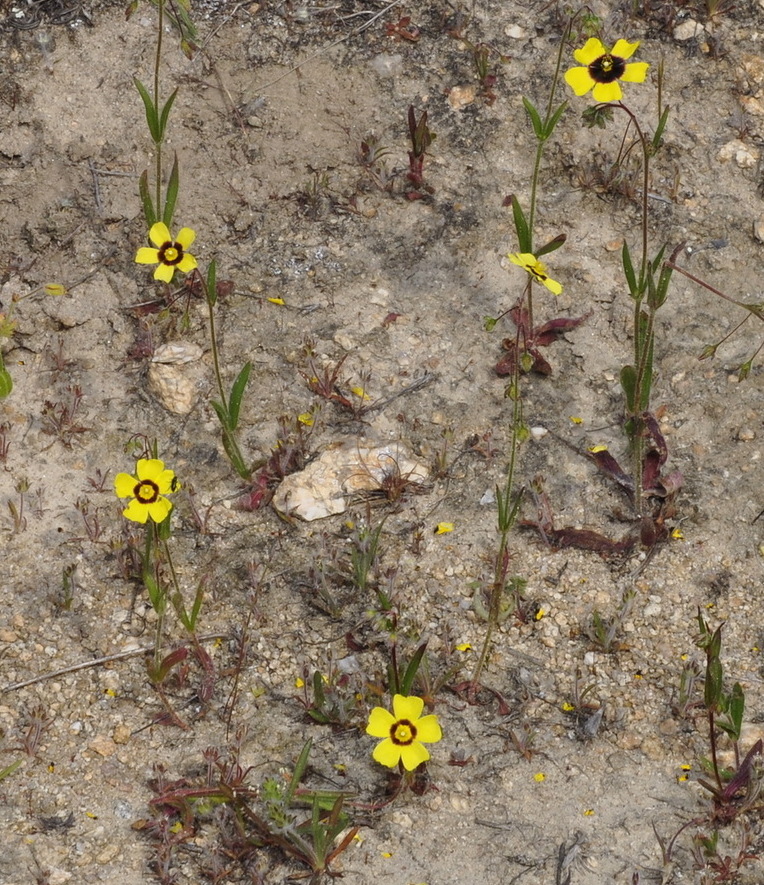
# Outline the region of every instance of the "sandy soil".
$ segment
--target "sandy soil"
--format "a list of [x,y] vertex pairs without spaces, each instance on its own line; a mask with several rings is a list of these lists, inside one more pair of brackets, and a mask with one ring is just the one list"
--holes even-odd
[[[53,4],[4,9],[0,63],[0,302],[18,325],[2,351],[16,387],[2,403],[0,686],[1,766],[23,763],[0,782],[1,882],[156,882],[155,847],[133,824],[148,817],[157,765],[172,779],[201,777],[206,747],[228,748],[237,729],[252,787],[291,768],[307,738],[313,738],[310,785],[354,791],[365,804],[385,796],[385,773],[372,761],[363,718],[385,680],[384,635],[369,613],[377,599],[351,587],[352,523],[381,522],[379,581],[394,572],[402,645],[426,641],[434,675],[461,667],[449,684],[468,678],[486,629],[471,606],[476,587],[490,579],[497,539],[493,490],[505,471],[511,409],[495,369],[510,322],[486,333],[483,319],[511,308],[525,282],[504,256],[517,248],[505,196],[529,197],[534,142],[521,97],[545,104],[565,20],[560,6],[489,2],[469,11],[445,5],[392,7],[222,4],[194,11],[205,50],[188,61],[168,39],[163,74],[167,89],[180,86],[167,137],[182,169],[176,223],[197,230],[196,257],[234,283],[217,312],[227,382],[248,359],[254,366],[242,409],[242,446],[251,461],[268,458],[287,424],[317,407],[304,447],[307,459],[340,442],[404,443],[432,472],[422,490],[314,522],[283,521],[269,508],[241,510],[242,484],[229,467],[209,400],[215,396],[205,306],[197,296],[154,314],[133,307],[163,295],[133,254],[146,241],[137,178],[153,156],[132,77],[152,78],[156,10],[146,3],[126,22],[123,9],[98,7],[62,25]],[[684,474],[673,538],[653,553],[608,559],[576,549],[552,550],[531,529],[512,533],[511,572],[527,579],[527,623],[510,616],[499,631],[483,681],[507,702],[484,692],[475,706],[443,687],[433,699],[445,733],[428,768],[432,789],[360,818],[360,836],[334,864],[349,884],[722,882],[693,855],[693,835],[711,826],[688,826],[664,864],[655,830],[666,840],[710,807],[696,779],[709,746],[701,708],[679,703],[681,673],[703,660],[695,644],[698,605],[714,625],[724,622],[724,667],[747,691],[747,750],[763,719],[760,512],[761,372],[738,384],[737,367],[760,343],[753,319],[707,362],[697,361],[703,347],[731,331],[744,314],[679,276],[659,321],[655,400],[672,467]],[[525,379],[525,420],[544,429],[522,449],[520,484],[542,477],[557,524],[625,536],[627,503],[579,452],[596,443],[625,454],[618,371],[630,357],[631,306],[620,269],[619,244],[639,238],[638,177],[607,190],[600,178],[617,151],[622,128],[582,129],[585,99],[571,100],[542,166],[536,240],[566,233],[567,245],[548,259],[564,294],[536,296],[539,317],[589,316],[545,352],[555,373]],[[672,112],[650,181],[651,242],[690,245],[683,265],[736,298],[761,300],[761,146],[764,142],[764,8],[744,1],[714,19],[683,4],[593,6],[604,22],[603,40],[641,40],[639,59],[665,66],[664,100]],[[141,654],[15,688],[18,683],[104,656],[151,646],[153,617],[144,592],[125,576],[130,535],[112,491],[114,474],[134,468],[129,442],[136,433],[151,436],[181,480],[172,550],[183,588],[207,587],[201,625],[217,673],[212,696],[202,704],[195,670],[170,692],[187,729],[155,723],[162,709]],[[202,359],[180,366],[195,404],[185,417],[170,413],[149,378],[152,356],[165,343],[199,346]],[[344,727],[321,726],[307,718],[296,682],[317,670],[338,679],[351,708]],[[753,857],[730,882],[764,882],[764,831],[756,809],[721,831],[720,854],[737,857],[745,831]],[[437,135],[424,165],[431,192],[419,201],[405,198],[410,104]],[[216,838],[211,818],[171,861],[178,882],[205,882]],[[253,868],[214,881],[282,882],[304,869],[261,851]],[[338,387],[356,410],[314,396],[300,372],[312,376],[314,367],[343,363]],[[492,46],[495,101],[481,95],[468,42]],[[593,611],[612,619],[634,593],[609,654],[590,639]],[[627,90],[630,106],[654,126],[655,78]],[[361,146],[372,138],[388,152],[372,170],[363,165]],[[13,300],[51,282],[63,282],[70,294]],[[391,27],[406,15],[419,39],[400,38]],[[333,616],[315,604],[321,586],[338,602]],[[533,737],[524,759],[512,738]],[[577,718],[565,710],[585,690]]]

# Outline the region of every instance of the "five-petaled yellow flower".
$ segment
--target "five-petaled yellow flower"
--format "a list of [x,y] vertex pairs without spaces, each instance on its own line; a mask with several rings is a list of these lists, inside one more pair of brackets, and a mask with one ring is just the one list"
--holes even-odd
[[584,66],[570,68],[565,74],[565,80],[578,96],[583,96],[592,88],[594,100],[599,103],[615,102],[622,98],[622,91],[618,81],[638,83],[644,82],[649,64],[641,62],[627,64],[627,60],[632,56],[639,46],[639,42],[630,43],[622,39],[618,40],[609,52],[598,38],[590,38],[582,48],[574,52],[574,59]]
[[192,229],[185,227],[179,231],[177,237],[173,238],[167,226],[162,222],[156,222],[149,231],[149,239],[157,248],[143,247],[138,250],[135,259],[135,263],[146,264],[159,264],[154,273],[154,278],[169,283],[177,269],[182,273],[188,273],[197,267],[197,262],[194,256],[187,251],[195,240],[196,234]]
[[422,744],[439,742],[443,735],[436,715],[421,716],[425,704],[421,698],[413,696],[408,697],[396,694],[393,699],[393,714],[381,707],[375,707],[371,712],[366,730],[367,734],[379,738],[384,738],[374,749],[373,758],[382,765],[393,768],[401,761],[406,771],[411,771],[430,758],[430,753]]
[[514,253],[507,255],[511,262],[523,268],[537,281],[541,283],[555,295],[559,295],[562,291],[562,285],[558,282],[550,278],[547,274],[545,265],[540,261],[531,253]]
[[164,495],[177,491],[180,487],[173,471],[165,468],[163,461],[156,459],[140,459],[136,466],[136,477],[126,473],[119,473],[115,478],[115,493],[120,498],[132,497],[131,501],[123,512],[124,517],[133,521],[146,524],[148,517],[155,523],[161,523],[166,519],[172,509],[173,505]]

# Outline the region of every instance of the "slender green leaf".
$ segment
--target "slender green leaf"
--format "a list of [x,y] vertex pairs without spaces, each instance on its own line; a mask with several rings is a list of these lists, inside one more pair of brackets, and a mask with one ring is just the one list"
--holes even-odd
[[162,522],[157,525],[157,532],[160,539],[164,541],[169,540],[172,530],[171,522],[173,514],[173,510],[170,510],[166,518]]
[[732,692],[729,698],[729,709],[728,713],[732,730],[729,732],[734,741],[738,741],[740,738],[745,708],[745,698],[743,689],[740,683],[736,682],[733,687]]
[[160,123],[154,103],[149,93],[143,84],[137,78],[133,78],[133,82],[143,101],[144,105],[147,124],[153,141],[157,144],[161,141],[161,134]]
[[657,126],[651,143],[654,151],[657,150],[660,145],[665,127],[667,123],[670,108],[667,106],[662,113]]
[[511,202],[514,222],[521,253],[532,253],[532,239],[527,220],[517,197],[513,194],[511,197]]
[[[312,746],[312,739],[308,739],[303,748],[298,759],[290,782],[285,794],[284,799],[285,805],[289,805],[292,801],[298,786],[306,771]],[[319,680],[321,677],[320,673],[317,673]]]
[[627,365],[622,367],[620,374],[620,381],[626,400],[626,408],[627,414],[632,415],[636,414],[637,390],[636,392],[637,380],[637,375],[636,370],[632,365]]
[[4,779],[11,775],[21,766],[23,761],[22,759],[18,759],[4,768],[0,770],[0,782]]
[[171,171],[167,187],[163,217],[163,221],[168,228],[172,230],[172,223],[179,190],[179,171],[177,154],[175,154],[174,161]]
[[238,424],[241,401],[248,381],[252,366],[251,362],[247,362],[233,383],[229,399],[229,412],[230,430],[235,430]]
[[622,261],[624,272],[629,288],[630,293],[633,298],[638,298],[641,293],[638,291],[636,276],[630,254],[627,242],[624,241],[622,252]]
[[203,582],[200,582],[196,592],[190,615],[190,632],[194,632],[204,599],[205,586]]
[[217,401],[213,400],[210,402],[216,413],[220,423],[224,429],[229,429],[229,415],[227,406]]
[[530,100],[523,96],[522,99],[524,105],[532,124],[536,138],[540,141],[545,140],[544,129],[540,116],[537,110]]
[[704,702],[707,708],[714,711],[718,710],[719,704],[721,699],[723,686],[722,687],[723,673],[722,666],[718,656],[710,655],[707,662],[705,685],[704,688]]
[[178,90],[177,86],[165,103],[160,116],[158,129],[159,139],[154,141],[158,143],[164,140],[165,131],[170,111],[178,94]]
[[535,252],[537,258],[550,253],[560,248],[565,242],[568,237],[564,234],[560,234],[547,243],[543,246],[537,249],[536,254]]
[[8,397],[12,391],[13,387],[13,383],[11,375],[4,367],[0,367],[0,399]]
[[423,642],[417,649],[407,667],[402,679],[400,681],[400,693],[405,696],[411,695],[411,690],[415,678],[420,666],[427,647],[427,642]]
[[568,104],[566,100],[557,108],[548,121],[545,128],[543,130],[543,140],[547,140],[552,134],[560,118],[566,109]]
[[147,590],[152,607],[158,615],[165,611],[166,601],[165,595],[149,569],[144,569],[142,575],[143,583]]
[[664,304],[666,299],[673,272],[672,268],[664,265],[659,278],[653,301],[650,305],[655,311]]
[[144,215],[148,229],[152,227],[157,220],[156,212],[154,206],[148,183],[148,173],[145,169],[139,179],[139,194],[142,204]]

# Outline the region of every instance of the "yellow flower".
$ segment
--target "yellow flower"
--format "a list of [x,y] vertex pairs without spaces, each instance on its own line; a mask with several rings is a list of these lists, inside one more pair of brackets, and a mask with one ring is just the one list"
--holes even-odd
[[182,273],[188,273],[197,267],[197,262],[193,255],[186,251],[194,242],[196,235],[192,229],[185,227],[178,232],[177,238],[173,238],[167,226],[162,222],[156,222],[149,231],[149,238],[156,248],[143,247],[138,250],[135,259],[136,263],[145,264],[159,264],[154,273],[154,278],[169,283],[177,269]]
[[435,532],[438,535],[452,532],[455,526],[454,523],[448,522],[440,522],[437,526]]
[[574,59],[584,66],[570,68],[565,74],[565,80],[578,96],[583,96],[592,88],[595,102],[603,103],[619,101],[623,96],[619,81],[639,83],[645,81],[649,64],[640,62],[627,64],[626,60],[632,56],[639,46],[639,42],[631,43],[619,39],[609,52],[598,38],[590,38],[582,48],[574,52]]
[[549,289],[553,294],[558,295],[562,292],[562,285],[548,276],[544,264],[540,261],[531,253],[512,253],[507,256],[512,263],[521,267],[527,271],[535,280],[541,283]]
[[172,509],[172,504],[164,495],[172,493],[180,488],[173,471],[165,468],[164,463],[157,459],[140,459],[136,466],[136,477],[126,473],[119,473],[115,478],[115,493],[120,498],[133,498],[123,512],[125,518],[144,524],[150,517],[154,523],[161,523],[166,519]]
[[393,714],[381,707],[375,707],[371,712],[366,730],[367,734],[379,738],[385,738],[373,750],[373,759],[383,765],[394,769],[401,761],[406,771],[412,771],[430,758],[430,753],[422,744],[441,741],[442,733],[436,714],[421,716],[425,704],[421,698],[413,696],[407,697],[396,694],[393,699]]

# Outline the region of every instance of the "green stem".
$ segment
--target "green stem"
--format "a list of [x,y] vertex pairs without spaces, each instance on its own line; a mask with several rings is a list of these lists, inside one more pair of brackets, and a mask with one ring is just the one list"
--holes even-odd
[[[158,29],[154,76],[154,104],[157,114],[161,113],[159,100],[160,88],[160,71],[164,22],[164,6],[165,0],[158,0]],[[162,157],[162,143],[160,139],[155,145],[156,179],[155,183],[156,193],[156,217],[162,221],[163,215],[161,203]]]
[[[534,229],[539,175],[547,134],[546,138],[538,138],[532,176],[531,193],[528,227],[529,228],[531,252],[535,254],[533,247]],[[561,69],[563,51],[570,33],[573,21],[569,21],[565,32],[560,42],[554,76],[550,91],[543,125],[545,131],[553,115],[553,106]],[[529,321],[530,328],[533,329],[533,314],[532,289],[529,288],[527,298]]]
[[[160,587],[158,570],[157,565],[154,561],[154,543],[156,539],[157,528],[155,523],[151,522],[146,526],[146,543],[144,552],[143,565],[144,572],[150,571],[157,587]],[[153,605],[157,618],[154,648],[154,661],[155,667],[159,667],[163,631],[165,606],[160,604]],[[152,594],[152,605],[154,600]]]
[[[519,445],[518,436],[522,423],[522,398],[520,392],[520,371],[519,360],[516,360],[513,382],[513,407],[510,455],[500,506],[498,530],[500,538],[495,564],[494,578],[492,583],[489,604],[487,629],[480,656],[473,673],[472,682],[473,686],[477,686],[481,674],[486,664],[492,641],[493,634],[499,620],[502,596],[505,590],[507,568],[506,563],[510,532],[514,524],[511,498],[514,485]],[[519,354],[519,339],[516,343],[516,353]]]
[[213,359],[214,370],[220,398],[227,414],[228,411],[228,401],[224,390],[220,366],[216,335],[216,330],[214,314],[214,306],[209,296],[207,299],[211,341],[211,347]]

